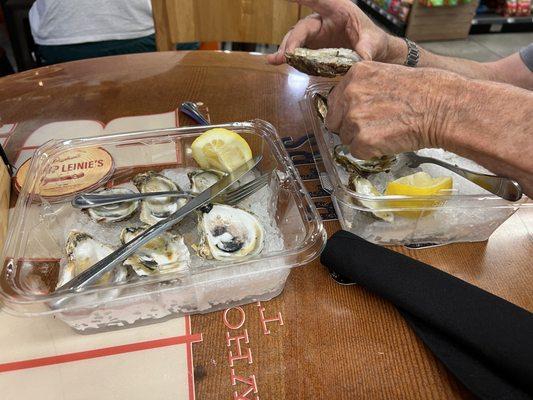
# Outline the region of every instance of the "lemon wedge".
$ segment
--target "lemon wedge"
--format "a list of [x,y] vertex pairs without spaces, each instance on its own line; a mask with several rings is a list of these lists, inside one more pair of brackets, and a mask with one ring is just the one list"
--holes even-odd
[[[442,191],[451,190],[453,187],[453,181],[451,177],[433,177],[425,172],[417,172],[417,173],[397,179],[388,183],[385,193],[387,195],[420,196],[434,196],[443,195]],[[388,200],[388,206],[396,208],[408,209],[410,208],[414,209],[431,207],[435,207],[443,204],[443,201],[427,200],[419,200],[415,201],[403,200]],[[428,211],[395,211],[396,214],[407,217],[414,218],[418,217],[424,213],[428,213]]]
[[191,147],[193,157],[200,167],[206,169],[213,169],[226,172],[232,172],[248,161],[252,159],[252,152],[248,144],[245,139],[235,132],[224,128],[215,128],[205,132],[194,140]]

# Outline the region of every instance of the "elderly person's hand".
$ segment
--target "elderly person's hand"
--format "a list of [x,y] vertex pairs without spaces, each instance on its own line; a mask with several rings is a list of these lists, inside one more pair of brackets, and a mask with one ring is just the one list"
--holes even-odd
[[454,80],[467,81],[457,75],[430,69],[417,69],[374,62],[361,62],[354,65],[330,94],[328,98],[328,111],[326,122],[328,129],[339,134],[343,143],[349,146],[352,154],[362,159],[385,155],[391,155],[427,147],[438,147],[442,145],[441,136],[444,125],[448,118],[447,114],[459,93],[456,93],[457,83],[449,84],[445,91],[441,87]]
[[387,61],[389,41],[392,37],[379,28],[350,0],[291,0],[311,8],[316,12],[301,20],[286,34],[277,52],[267,57],[268,61],[273,64],[281,64],[285,62],[284,52],[291,51],[298,47],[317,48],[347,48],[354,49],[365,60]]
[[[386,33],[378,27],[350,0],[290,0],[312,8],[316,13],[301,20],[286,34],[277,52],[266,57],[271,64],[279,65],[286,61],[284,54],[293,50],[298,47],[305,47],[313,49],[322,48],[348,48],[356,51],[363,59],[386,63],[403,65],[407,62],[408,46],[404,39],[396,37]],[[417,66],[444,69],[471,78],[503,82],[531,90],[533,90],[533,64],[527,67],[524,60],[532,56],[522,57],[517,53],[497,61],[482,63],[466,59],[454,58],[433,54],[416,45],[419,55]],[[526,53],[533,53],[533,42],[528,48]]]
[[514,178],[520,182],[526,194],[533,197],[533,157],[528,157],[533,151],[533,126],[527,117],[533,108],[533,92],[503,84],[469,79],[447,71],[432,69],[415,69],[407,67],[364,61],[354,65],[328,96],[328,111],[325,123],[330,131],[339,133],[343,143],[348,145],[352,154],[362,159],[432,147],[441,147],[471,159],[500,175]]

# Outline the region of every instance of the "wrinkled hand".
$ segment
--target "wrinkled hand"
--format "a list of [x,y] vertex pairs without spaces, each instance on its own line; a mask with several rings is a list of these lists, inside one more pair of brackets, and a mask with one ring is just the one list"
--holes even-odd
[[292,51],[298,47],[304,47],[316,49],[321,48],[347,48],[355,50],[363,59],[385,61],[387,54],[388,44],[390,36],[378,27],[350,0],[290,0],[312,8],[315,13],[299,21],[285,36],[277,52],[266,58],[272,64],[281,64],[286,61],[284,56],[285,52]]
[[427,69],[417,69],[374,62],[361,62],[354,65],[334,89],[328,97],[328,109],[326,124],[330,131],[339,133],[343,144],[348,145],[352,154],[357,158],[364,159],[386,155],[391,155],[427,147],[441,147],[443,138],[441,136],[445,130],[449,111],[453,109],[453,99],[459,98],[459,88],[463,79],[457,75],[442,71]]

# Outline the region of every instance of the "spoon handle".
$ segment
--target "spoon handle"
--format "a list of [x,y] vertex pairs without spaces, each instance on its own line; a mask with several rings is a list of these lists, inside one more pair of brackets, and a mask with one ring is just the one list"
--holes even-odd
[[201,125],[207,125],[211,124],[209,122],[203,115],[200,111],[196,103],[190,102],[183,102],[180,107],[180,111],[187,115]]
[[195,196],[192,193],[180,191],[163,191],[161,192],[140,193],[126,194],[105,195],[103,194],[82,194],[75,196],[71,203],[74,208],[82,209],[126,202],[155,197],[162,197],[191,198]]
[[470,181],[492,193],[508,201],[518,201],[522,196],[522,189],[518,182],[507,178],[493,175],[474,172],[431,157],[425,157],[417,155],[414,153],[407,153],[408,158],[412,163],[413,161],[418,165],[424,163],[428,163],[437,165],[452,171]]

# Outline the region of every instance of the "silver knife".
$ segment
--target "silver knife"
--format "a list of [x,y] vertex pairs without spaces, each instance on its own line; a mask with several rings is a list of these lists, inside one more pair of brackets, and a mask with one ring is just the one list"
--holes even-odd
[[[214,198],[255,167],[262,160],[262,154],[254,158],[221,179],[216,183],[201,193],[167,218],[157,223],[149,228],[140,235],[125,244],[115,251],[93,265],[57,289],[55,291],[74,290],[78,291],[88,286],[98,280],[102,275],[111,270],[116,265],[122,262],[143,245],[171,227],[190,213],[208,203]],[[58,301],[55,306],[59,305]]]

